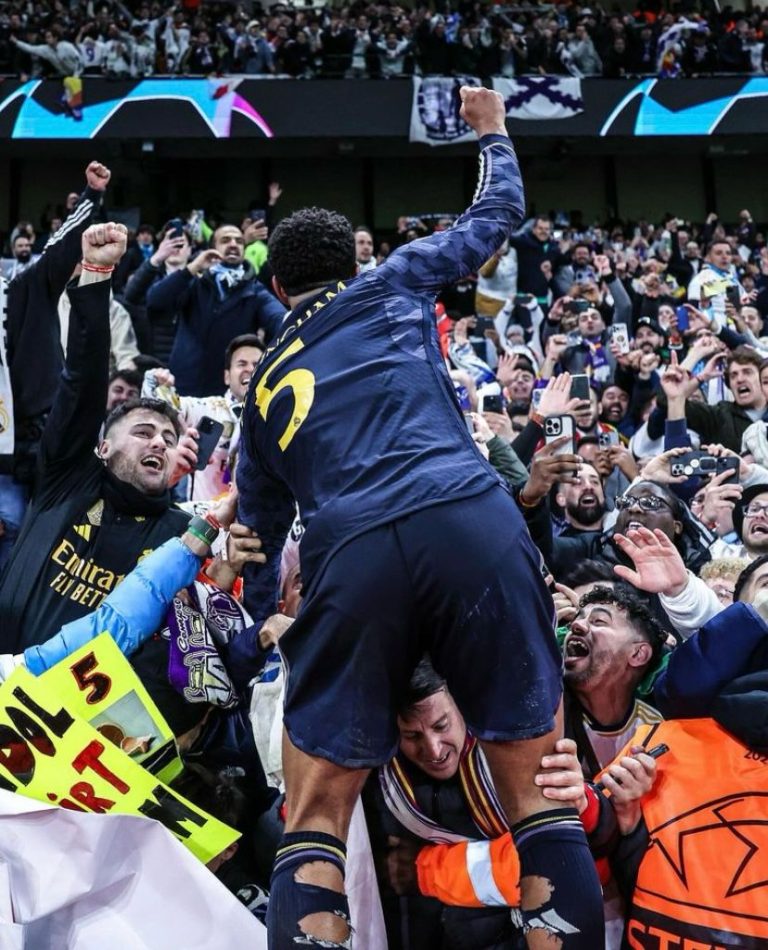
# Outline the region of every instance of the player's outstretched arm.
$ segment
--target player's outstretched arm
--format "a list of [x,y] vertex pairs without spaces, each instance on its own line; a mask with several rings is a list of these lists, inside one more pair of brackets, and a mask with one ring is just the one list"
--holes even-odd
[[462,100],[461,115],[479,136],[480,156],[477,188],[472,204],[457,220],[451,229],[412,242],[397,250],[376,272],[396,289],[419,293],[434,292],[478,270],[498,249],[509,235],[523,220],[525,206],[523,187],[517,158],[505,129],[505,106],[500,94],[484,88],[462,87],[460,93]]

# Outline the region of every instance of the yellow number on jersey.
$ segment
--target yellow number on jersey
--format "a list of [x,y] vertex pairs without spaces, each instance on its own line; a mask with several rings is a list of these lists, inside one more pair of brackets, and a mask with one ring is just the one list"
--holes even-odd
[[303,349],[304,343],[298,338],[279,356],[255,388],[255,401],[262,418],[266,421],[270,404],[277,394],[288,387],[292,391],[294,400],[294,410],[286,428],[278,442],[281,450],[285,450],[306,418],[314,401],[315,387],[315,376],[310,370],[300,368],[289,371],[272,389],[267,385],[268,379],[275,369],[286,359]]

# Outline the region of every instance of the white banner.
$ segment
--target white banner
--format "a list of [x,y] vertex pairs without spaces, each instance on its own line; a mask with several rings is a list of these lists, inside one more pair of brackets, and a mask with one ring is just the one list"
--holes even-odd
[[413,77],[413,93],[410,130],[410,141],[424,143],[432,146],[454,144],[477,141],[475,133],[460,117],[459,112],[461,105],[459,90],[462,85],[481,86],[481,81],[475,77],[430,77]]
[[14,434],[13,400],[9,365],[7,359],[7,284],[4,279],[0,279],[0,455],[13,455],[15,447]]
[[577,78],[556,76],[524,76],[513,79],[493,78],[493,89],[503,94],[508,118],[523,120],[548,120],[569,118],[585,111],[581,91],[581,80]]
[[198,950],[241,947],[266,950],[266,930],[214,875],[158,822],[146,818],[127,815],[85,813],[47,805],[13,793],[0,790],[0,946],[5,950],[89,950],[100,946],[124,950],[166,950],[171,947]]

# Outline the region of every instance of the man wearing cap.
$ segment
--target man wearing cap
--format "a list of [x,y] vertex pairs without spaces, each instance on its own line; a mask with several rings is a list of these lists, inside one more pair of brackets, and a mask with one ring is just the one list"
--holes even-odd
[[637,322],[635,334],[635,340],[637,348],[647,353],[653,352],[657,352],[663,347],[666,337],[665,333],[658,321],[648,316],[640,318]]

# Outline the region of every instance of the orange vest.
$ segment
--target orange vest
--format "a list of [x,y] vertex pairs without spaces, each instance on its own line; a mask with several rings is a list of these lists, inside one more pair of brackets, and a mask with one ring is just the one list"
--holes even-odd
[[631,950],[719,950],[734,947],[755,950],[768,948],[768,757],[750,750],[710,719],[666,721],[655,727],[641,727],[632,743],[637,744],[653,728],[652,746],[664,741],[671,750],[657,760],[657,780],[653,789],[642,801],[642,814],[651,840],[639,868],[625,939]]

